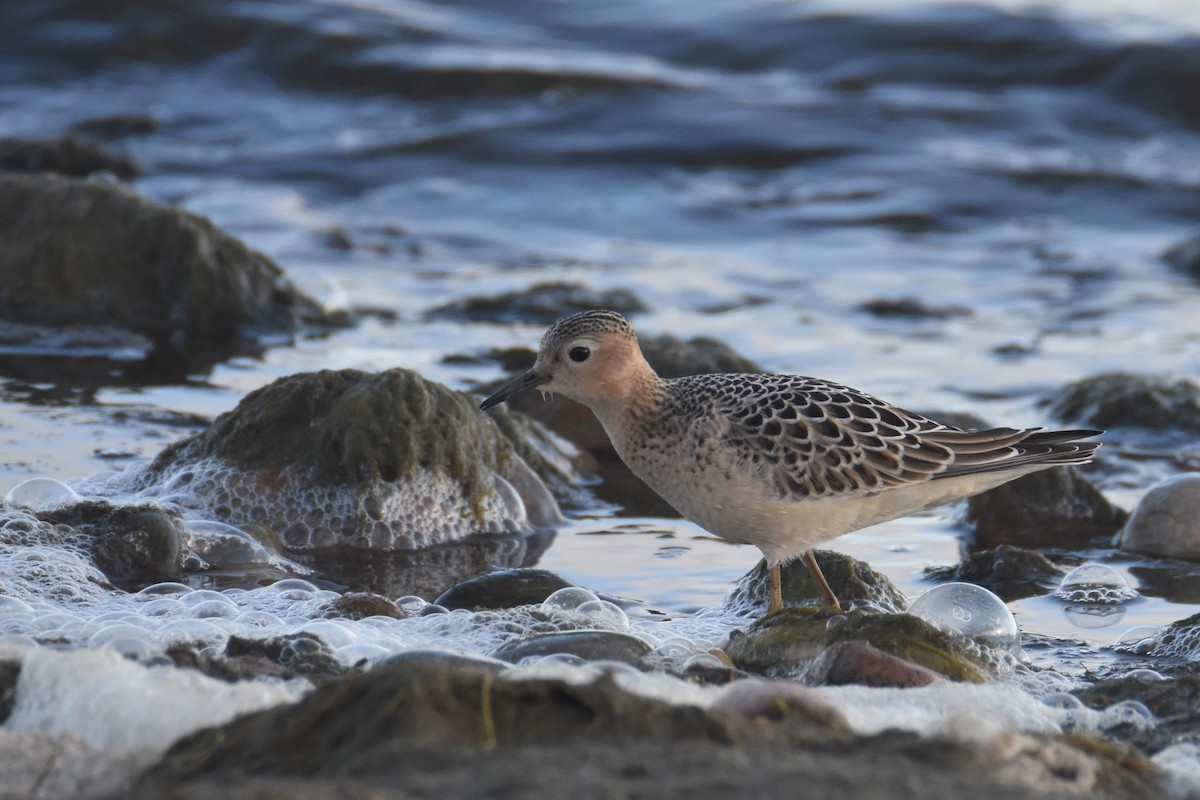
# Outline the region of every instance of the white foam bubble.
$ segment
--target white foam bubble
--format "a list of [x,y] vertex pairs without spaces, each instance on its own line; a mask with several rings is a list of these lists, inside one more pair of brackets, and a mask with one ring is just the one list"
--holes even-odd
[[60,481],[46,477],[36,477],[23,481],[11,489],[5,497],[5,503],[12,507],[21,507],[37,512],[50,511],[68,505],[74,505],[82,500],[81,496],[73,489]]

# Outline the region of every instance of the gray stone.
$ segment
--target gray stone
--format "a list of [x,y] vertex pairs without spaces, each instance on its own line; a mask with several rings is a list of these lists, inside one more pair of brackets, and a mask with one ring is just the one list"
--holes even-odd
[[1149,555],[1186,559],[1200,559],[1200,473],[1187,473],[1174,476],[1155,484],[1142,496],[1119,536],[1118,543],[1122,549]]

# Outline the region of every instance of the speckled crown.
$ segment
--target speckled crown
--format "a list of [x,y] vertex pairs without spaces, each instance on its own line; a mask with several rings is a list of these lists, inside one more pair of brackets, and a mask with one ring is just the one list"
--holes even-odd
[[618,313],[610,310],[588,310],[567,316],[555,323],[543,336],[540,344],[542,351],[552,351],[565,342],[590,334],[605,334],[612,333],[621,334],[636,339],[633,328],[625,318]]

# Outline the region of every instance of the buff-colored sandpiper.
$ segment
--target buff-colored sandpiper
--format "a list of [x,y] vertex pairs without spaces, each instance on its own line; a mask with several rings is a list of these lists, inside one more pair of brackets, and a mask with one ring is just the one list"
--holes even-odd
[[836,383],[815,378],[761,374],[711,374],[664,380],[645,361],[630,323],[613,311],[581,311],[559,321],[544,335],[534,367],[483,401],[484,410],[527,388],[563,395],[588,406],[600,420],[619,455],[633,472],[687,518],[721,538],[758,546],[769,564],[770,595],[768,614],[782,608],[779,565],[798,556],[807,563],[826,606],[841,610],[812,554],[813,547],[843,534],[982,492],[1028,473],[1052,467],[1089,462],[1100,443],[1081,441],[1101,432],[1088,430],[1050,431],[1004,428],[971,430],[940,423]]

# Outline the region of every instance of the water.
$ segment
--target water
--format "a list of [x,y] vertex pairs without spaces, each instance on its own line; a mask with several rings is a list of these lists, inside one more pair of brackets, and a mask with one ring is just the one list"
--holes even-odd
[[[304,289],[333,305],[377,310],[352,328],[276,346],[259,359],[237,358],[179,385],[151,386],[11,378],[0,381],[0,493],[33,476],[69,481],[144,460],[276,377],[318,368],[408,369],[466,390],[500,376],[496,368],[443,358],[536,343],[542,327],[428,320],[429,309],[466,296],[496,294],[553,279],[634,291],[650,310],[633,320],[641,332],[717,337],[769,370],[830,377],[922,412],[969,412],[996,424],[1049,425],[1043,400],[1072,379],[1112,369],[1185,376],[1200,373],[1199,288],[1158,258],[1166,248],[1195,233],[1200,150],[1196,107],[1200,20],[1191,2],[1093,3],[956,5],[842,0],[805,4],[733,2],[483,3],[210,2],[167,8],[150,0],[5,2],[0,17],[0,136],[56,137],[81,120],[115,114],[149,115],[156,129],[108,142],[143,166],[138,191],[202,214],[279,262]],[[598,592],[639,601],[628,612],[647,637],[662,618],[705,640],[739,621],[687,622],[716,606],[759,556],[679,520],[630,517],[599,503],[576,512],[536,562]],[[1151,574],[1176,567],[1108,550],[1085,554],[1115,568],[1142,595],[1109,614],[1071,613],[1068,602],[1044,596],[1010,603],[1023,632],[1072,645],[1026,649],[1034,662],[1071,673],[1112,659],[1103,649],[1132,627],[1167,623],[1200,611],[1200,596],[1164,593]],[[963,530],[950,508],[847,535],[835,547],[873,563],[912,597],[929,588],[922,569],[959,561]],[[1106,434],[1102,469],[1091,473],[1111,499],[1129,508],[1153,481],[1179,470],[1179,442],[1127,429]],[[874,317],[863,304],[909,297],[956,314],[918,319]]]

